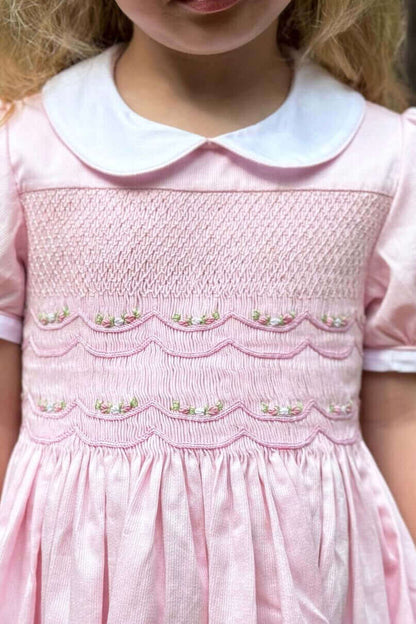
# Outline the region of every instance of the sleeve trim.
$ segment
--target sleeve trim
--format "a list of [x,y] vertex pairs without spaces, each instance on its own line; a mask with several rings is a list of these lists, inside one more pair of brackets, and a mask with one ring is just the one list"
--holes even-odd
[[23,328],[23,321],[6,315],[0,312],[0,338],[16,343],[20,344],[22,340]]
[[392,371],[401,372],[416,372],[416,347],[406,347],[404,348],[376,349],[364,349],[363,370],[382,372]]

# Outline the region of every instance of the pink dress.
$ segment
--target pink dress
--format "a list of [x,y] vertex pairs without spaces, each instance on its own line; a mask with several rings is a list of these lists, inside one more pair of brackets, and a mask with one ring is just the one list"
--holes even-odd
[[115,87],[113,68],[122,43],[51,78],[42,91],[19,102],[15,113],[0,129],[0,336],[22,345],[22,426],[9,463],[0,504],[0,623],[7,624],[410,624],[416,623],[416,548],[395,501],[360,432],[359,397],[361,370],[416,372],[416,108],[400,114],[370,102],[332,77],[324,68],[292,51],[295,71],[290,92],[282,107],[260,122],[211,139],[141,117],[128,108]]

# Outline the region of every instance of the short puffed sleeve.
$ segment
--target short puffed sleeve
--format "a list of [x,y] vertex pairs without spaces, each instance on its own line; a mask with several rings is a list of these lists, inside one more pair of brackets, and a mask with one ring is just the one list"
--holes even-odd
[[364,359],[363,366],[365,370],[381,371],[416,372],[416,107],[412,107],[401,113],[401,158],[398,182],[393,200],[370,259],[366,282],[364,303],[366,316],[364,335]]
[[[0,338],[21,344],[22,339],[23,319],[25,300],[27,240],[24,216],[19,199],[10,161],[8,134],[9,130],[8,123],[1,123],[0,128]],[[4,112],[0,106],[0,119]]]

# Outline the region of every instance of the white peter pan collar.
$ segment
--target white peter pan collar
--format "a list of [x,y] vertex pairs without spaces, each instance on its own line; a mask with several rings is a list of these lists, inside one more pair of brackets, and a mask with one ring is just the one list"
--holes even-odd
[[67,68],[47,81],[42,90],[43,103],[50,122],[61,139],[80,159],[93,168],[108,174],[126,176],[152,171],[172,163],[203,145],[219,145],[251,161],[274,167],[305,167],[323,163],[340,153],[352,139],[359,127],[364,116],[365,100],[361,94],[336,79],[323,67],[309,59],[299,62],[299,51],[291,50],[295,70],[290,90],[283,104],[273,113],[259,122],[241,129],[210,138],[147,119],[137,114],[124,102],[115,84],[113,71],[116,60],[124,44],[115,44],[99,54]]

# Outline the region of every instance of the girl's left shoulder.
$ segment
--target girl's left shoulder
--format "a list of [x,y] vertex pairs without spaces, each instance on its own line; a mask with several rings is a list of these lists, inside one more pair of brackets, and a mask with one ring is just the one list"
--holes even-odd
[[384,106],[365,100],[365,111],[363,119],[363,129],[374,132],[374,139],[378,139],[375,144],[376,145],[379,141],[384,142],[388,140],[392,141],[392,147],[395,140],[401,142],[408,134],[413,135],[416,131],[416,106],[411,106],[400,112],[394,111]]
[[409,107],[400,113],[365,99],[363,115],[360,125],[352,141],[344,153],[340,155],[340,163],[347,176],[358,178],[361,185],[369,190],[374,190],[389,196],[394,197],[403,180],[413,176],[416,181],[416,107]]
[[393,149],[399,147],[405,135],[409,134],[412,135],[416,130],[416,107],[410,106],[401,112],[397,112],[386,107],[364,99],[365,104],[363,117],[360,129],[361,133],[372,139],[369,148],[378,149],[380,145],[389,146]]

